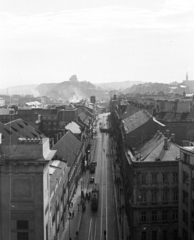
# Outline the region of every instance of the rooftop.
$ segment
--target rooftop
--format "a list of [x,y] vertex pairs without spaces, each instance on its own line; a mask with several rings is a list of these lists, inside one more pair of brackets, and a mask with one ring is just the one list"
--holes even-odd
[[166,150],[164,146],[165,144],[165,138],[163,134],[161,133],[157,133],[157,134],[152,137],[154,138],[152,138],[143,145],[136,149],[135,150],[135,159],[134,157],[133,161],[138,161],[138,160],[143,162],[158,161],[173,161],[177,160],[180,156],[180,147],[172,142],[170,139],[166,139],[167,141],[167,146]]
[[122,119],[124,126],[124,127],[126,134],[127,134],[138,128],[140,126],[147,122],[148,122],[151,117],[150,113],[149,115],[145,110],[141,110],[128,117],[123,120]]

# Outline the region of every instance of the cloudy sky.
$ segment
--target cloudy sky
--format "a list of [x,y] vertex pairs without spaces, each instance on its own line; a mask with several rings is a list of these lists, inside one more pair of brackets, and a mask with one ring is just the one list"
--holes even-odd
[[85,80],[95,83],[117,81],[139,81],[162,82],[166,83],[174,81],[181,82],[185,77],[187,71],[190,79],[194,79],[194,0],[188,0],[66,0],[35,0],[31,1],[21,0],[1,0],[0,5],[0,88],[16,85],[49,82],[60,82],[69,80],[70,76],[76,74],[80,81]]

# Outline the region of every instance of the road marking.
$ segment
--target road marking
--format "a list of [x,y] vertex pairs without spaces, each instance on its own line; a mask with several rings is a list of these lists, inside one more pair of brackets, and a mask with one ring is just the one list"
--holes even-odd
[[96,230],[97,226],[96,228],[97,222],[98,221],[95,221],[95,225],[94,236],[94,240],[96,240]]
[[90,222],[89,229],[88,240],[90,240],[91,231],[91,227],[92,219],[91,217]]

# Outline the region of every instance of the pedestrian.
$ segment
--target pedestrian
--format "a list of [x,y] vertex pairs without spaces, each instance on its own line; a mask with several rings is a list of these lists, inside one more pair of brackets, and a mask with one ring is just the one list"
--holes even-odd
[[72,213],[72,218],[74,218],[74,209]]
[[69,210],[69,216],[71,219],[71,212]]

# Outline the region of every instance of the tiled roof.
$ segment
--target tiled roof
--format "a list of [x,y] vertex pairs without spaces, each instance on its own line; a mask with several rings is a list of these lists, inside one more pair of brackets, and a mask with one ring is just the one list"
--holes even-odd
[[127,134],[136,129],[145,123],[150,120],[151,115],[149,115],[146,111],[142,110],[141,110],[136,113],[130,116],[123,120],[124,128],[126,132],[126,134]]
[[89,124],[89,120],[91,119],[88,115],[83,112],[81,112],[78,117],[84,124],[88,126]]
[[11,131],[19,133],[22,137],[29,138],[40,138],[45,136],[38,130],[37,130],[30,125],[28,123],[21,119],[17,119],[5,124]]
[[83,109],[83,110],[85,114],[92,118],[93,116],[93,114],[86,108]]
[[57,156],[59,156],[63,158],[68,161],[68,166],[71,166],[73,163],[78,153],[82,146],[82,142],[77,139],[73,134],[71,131],[67,131],[63,137],[56,143],[52,149],[53,150],[57,150]]
[[139,153],[135,156],[141,157],[141,161],[156,161],[156,159],[159,159],[159,161],[171,161],[175,160],[180,157],[180,147],[169,140],[167,141],[168,143],[168,147],[166,151],[164,148],[164,139],[165,139],[164,135],[160,134],[156,134],[155,136],[140,148],[138,149],[136,149],[136,153]]
[[0,132],[2,135],[2,139],[3,143],[7,145],[9,144],[13,144],[18,142],[18,138],[22,137],[19,133],[14,131],[15,130],[10,130],[10,128],[4,124],[0,122]]

